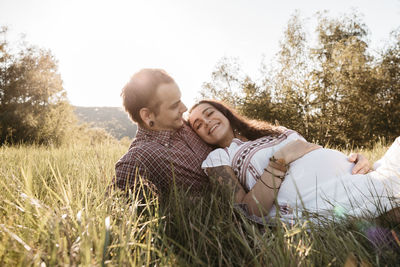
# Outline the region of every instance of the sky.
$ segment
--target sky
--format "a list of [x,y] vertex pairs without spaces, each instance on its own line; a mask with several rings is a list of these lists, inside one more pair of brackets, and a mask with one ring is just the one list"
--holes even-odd
[[377,50],[389,39],[389,33],[400,26],[400,0],[337,0],[333,1],[321,0],[203,0],[199,1],[185,0],[115,0],[109,1],[91,0],[0,0],[0,26],[8,26],[7,40],[16,41],[23,32],[28,43],[51,50],[58,62],[59,68],[70,103],[77,106],[121,106],[120,92],[131,76],[142,68],[163,68],[175,79],[181,90],[183,101],[189,108],[198,96],[203,83],[211,80],[211,74],[219,60],[223,57],[237,58],[245,73],[256,79],[261,62],[273,62],[273,58],[279,49],[279,42],[283,37],[284,30],[290,17],[297,9],[302,17],[307,20],[308,30],[312,33],[316,12],[326,10],[333,17],[356,12],[362,15],[363,20],[369,28],[370,48]]

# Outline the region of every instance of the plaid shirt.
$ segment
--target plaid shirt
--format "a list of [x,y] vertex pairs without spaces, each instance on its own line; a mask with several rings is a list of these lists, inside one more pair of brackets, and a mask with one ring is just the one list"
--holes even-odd
[[138,132],[128,151],[116,164],[116,175],[114,183],[118,188],[125,189],[133,189],[139,175],[157,189],[158,193],[163,194],[167,192],[172,184],[174,178],[177,186],[197,194],[209,184],[209,179],[201,168],[201,164],[205,159],[212,149],[202,141],[192,129],[185,124],[183,127],[176,131],[153,131],[138,127]]

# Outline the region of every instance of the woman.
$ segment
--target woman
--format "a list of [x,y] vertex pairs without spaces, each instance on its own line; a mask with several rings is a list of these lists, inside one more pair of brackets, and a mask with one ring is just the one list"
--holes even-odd
[[279,208],[281,218],[288,221],[304,216],[306,211],[331,218],[336,212],[356,216],[377,216],[381,213],[389,211],[396,216],[400,214],[397,209],[392,210],[395,201],[399,202],[400,196],[400,137],[396,141],[380,161],[380,166],[374,171],[364,175],[351,175],[351,169],[353,164],[348,161],[346,156],[338,151],[324,148],[307,142],[299,134],[294,131],[264,123],[246,120],[224,105],[216,101],[204,100],[193,106],[190,112],[189,122],[194,131],[206,142],[219,148],[210,153],[202,166],[210,177],[214,177],[219,181],[233,185],[235,202],[247,204],[250,212],[258,216],[267,213],[272,217],[276,216],[276,209],[272,208],[277,190],[276,202]]

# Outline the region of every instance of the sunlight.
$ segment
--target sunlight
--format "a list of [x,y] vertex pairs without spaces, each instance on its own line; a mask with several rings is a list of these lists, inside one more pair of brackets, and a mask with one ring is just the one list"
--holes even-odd
[[[21,33],[26,33],[26,39],[31,43],[51,50],[59,62],[59,69],[71,103],[78,106],[121,106],[120,91],[131,75],[142,68],[162,68],[172,75],[182,91],[182,97],[185,104],[191,106],[204,82],[208,81],[216,63],[224,56],[239,58],[244,72],[254,79],[258,77],[261,63],[270,63],[278,50],[285,26],[296,8],[305,18],[313,16],[317,11],[328,10],[334,15],[351,12],[355,6],[364,16],[366,23],[371,30],[371,39],[373,47],[379,45],[392,29],[386,25],[396,25],[399,20],[399,2],[394,0],[381,4],[359,0],[330,2],[313,0],[306,3],[297,1],[272,2],[258,1],[250,5],[247,1],[215,1],[207,0],[199,2],[176,0],[166,2],[161,0],[141,1],[55,1],[1,0],[0,5],[0,25],[8,25],[15,41]],[[310,24],[316,23],[310,19]]]
[[334,209],[334,215],[339,218],[345,218],[346,216],[346,212],[345,208],[344,208],[341,206],[335,206]]

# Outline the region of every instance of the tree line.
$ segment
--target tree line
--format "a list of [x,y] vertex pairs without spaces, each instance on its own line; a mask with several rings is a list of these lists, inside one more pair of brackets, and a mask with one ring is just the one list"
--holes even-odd
[[390,40],[381,51],[369,52],[368,29],[357,14],[344,15],[338,18],[329,17],[327,13],[316,13],[318,23],[315,29],[316,41],[312,42],[306,32],[304,24],[299,14],[295,13],[288,22],[280,48],[273,63],[261,65],[261,78],[255,81],[243,72],[237,59],[222,58],[211,75],[211,81],[204,83],[200,97],[218,99],[228,103],[247,117],[276,123],[295,130],[302,134],[309,141],[346,147],[351,146],[369,146],[382,137],[389,141],[400,135],[400,29],[393,31]]
[[58,71],[58,63],[51,51],[30,45],[22,39],[18,45],[11,45],[6,38],[8,29],[3,26],[0,30],[0,145],[5,144],[27,143],[59,145],[76,141],[87,141],[91,143],[101,141],[111,140],[113,138],[103,129],[93,129],[87,124],[79,124],[73,110],[68,100],[61,76]]
[[[335,19],[324,13],[317,13],[316,41],[312,42],[306,32],[304,24],[299,14],[295,13],[288,22],[279,50],[274,61],[261,66],[261,78],[254,80],[243,72],[237,60],[228,58],[221,59],[211,77],[211,81],[204,83],[200,97],[219,99],[230,104],[247,117],[276,123],[297,131],[310,141],[341,146],[369,146],[383,136],[390,141],[400,134],[400,29],[393,31],[390,40],[383,49],[372,54],[369,50],[368,29],[357,14],[345,15]],[[58,69],[58,62],[49,50],[43,49],[21,42],[19,46],[11,46],[7,39],[7,29],[3,26],[0,30],[0,144],[11,143],[61,144],[76,139],[86,138],[100,140],[108,139],[107,132],[98,130],[89,130],[88,125],[77,125],[77,120],[69,103]]]

